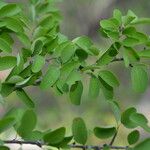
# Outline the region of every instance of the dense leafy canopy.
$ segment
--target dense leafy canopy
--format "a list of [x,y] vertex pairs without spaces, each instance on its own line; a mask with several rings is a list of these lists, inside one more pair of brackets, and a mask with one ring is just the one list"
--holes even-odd
[[[93,134],[99,139],[106,139],[112,137],[112,142],[117,135],[120,124],[122,124],[127,128],[135,130],[128,134],[127,138],[129,146],[135,144],[139,140],[140,134],[135,128],[139,127],[143,128],[146,132],[150,132],[150,128],[148,125],[148,121],[144,115],[136,112],[138,111],[133,107],[126,109],[121,115],[121,110],[114,94],[114,90],[122,83],[118,80],[119,78],[106,66],[117,61],[124,61],[124,67],[131,71],[131,81],[133,92],[145,92],[148,86],[148,65],[142,59],[150,59],[150,37],[137,29],[136,25],[150,23],[150,19],[146,18],[138,18],[130,9],[124,17],[119,10],[114,10],[112,18],[100,21],[100,31],[105,38],[111,39],[111,43],[109,47],[105,52],[96,47],[92,40],[89,37],[81,36],[71,40],[60,32],[59,24],[61,19],[60,13],[54,6],[55,0],[30,0],[29,2],[30,6],[31,16],[29,17],[25,15],[22,8],[19,4],[0,2],[0,60],[0,71],[9,69],[10,73],[5,79],[0,82],[0,97],[7,97],[14,92],[25,105],[26,109],[16,109],[9,112],[0,119],[0,133],[5,132],[8,128],[13,128],[18,135],[25,141],[40,141],[42,145],[53,146],[58,148],[75,147],[76,145],[70,142],[76,142],[80,144],[78,148],[87,149],[83,147],[88,141],[88,131],[86,124],[82,118],[74,118],[72,125],[72,131],[70,136],[66,136],[66,128],[62,127],[55,129],[49,130],[45,132],[36,130],[37,120],[37,116],[34,109],[35,106],[34,101],[25,91],[26,86],[39,86],[43,90],[48,90],[52,87],[59,94],[69,93],[70,101],[72,104],[79,105],[82,103],[82,96],[84,89],[83,79],[85,75],[88,75],[90,79],[89,84],[89,95],[91,99],[97,98],[100,90],[102,92],[112,111],[116,120],[116,125],[102,127],[101,125],[93,129]],[[150,146],[150,140],[147,139],[142,142],[134,146],[130,146],[135,150],[148,150]],[[14,47],[16,38],[21,43],[21,48],[15,52]],[[87,61],[92,55],[95,59],[95,63],[91,64]],[[101,147],[106,150],[111,149],[113,143]],[[0,142],[0,149],[10,149],[2,145],[7,141],[3,142]]]

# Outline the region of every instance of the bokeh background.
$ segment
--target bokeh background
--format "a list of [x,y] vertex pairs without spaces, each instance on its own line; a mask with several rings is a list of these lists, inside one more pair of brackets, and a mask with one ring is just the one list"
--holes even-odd
[[[49,128],[53,129],[58,127],[63,126],[67,127],[67,132],[69,136],[70,133],[71,125],[73,118],[78,116],[83,117],[86,123],[89,130],[89,137],[88,144],[103,144],[108,141],[105,141],[96,139],[93,135],[92,130],[95,126],[105,125],[111,125],[115,124],[115,120],[113,116],[110,108],[101,93],[97,99],[90,99],[88,96],[88,87],[89,81],[87,77],[84,81],[85,88],[84,89],[84,94],[82,98],[82,104],[79,106],[74,106],[70,103],[67,95],[59,96],[54,93],[52,89],[45,92],[40,91],[40,89],[36,87],[32,88],[26,88],[26,89],[37,104],[36,111],[38,114],[38,119],[39,123],[36,129],[42,129],[43,131]],[[63,19],[61,23],[61,32],[66,35],[71,39],[81,35],[86,35],[92,38],[96,45],[102,50],[106,50],[106,48],[109,43],[108,41],[102,38],[98,31],[99,29],[99,20],[106,18],[111,17],[114,8],[118,8],[125,14],[129,8],[136,13],[140,17],[150,17],[150,0],[61,0],[57,5],[62,13]],[[124,68],[123,63],[117,63],[110,65],[110,69],[114,71],[118,76],[122,85],[115,91],[117,99],[115,99],[119,102],[122,111],[127,107],[136,106],[140,112],[144,113],[150,121],[150,88],[143,94],[138,94],[133,92],[131,88],[130,79],[130,71]],[[1,98],[0,103],[1,101],[0,110],[0,115],[2,115],[11,107],[16,106],[19,108],[24,107],[15,94],[11,94],[6,100],[5,98],[6,103],[5,104]],[[128,130],[121,126],[118,137],[115,142],[116,144],[123,145],[127,145],[126,135],[127,137]],[[5,0],[8,2],[17,2],[26,4],[28,0]],[[150,33],[150,28],[147,26],[140,28],[147,33]],[[7,72],[0,72],[1,79],[7,76]],[[142,129],[141,131],[141,138],[148,136]],[[34,149],[33,147],[29,147],[30,150]],[[12,148],[13,150],[18,149],[16,148]],[[6,132],[6,136],[8,136]]]

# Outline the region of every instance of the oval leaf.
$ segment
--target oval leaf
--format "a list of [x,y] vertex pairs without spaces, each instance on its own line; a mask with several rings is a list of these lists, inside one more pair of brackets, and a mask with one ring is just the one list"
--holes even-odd
[[81,81],[76,81],[76,83],[72,85],[70,91],[69,95],[72,103],[76,105],[80,105],[81,101],[81,98],[83,90],[83,86]]
[[128,142],[130,145],[134,144],[139,140],[140,134],[138,130],[135,130],[133,131],[129,134],[127,138],[128,140]]
[[75,118],[73,121],[72,127],[72,131],[74,139],[76,142],[84,145],[86,143],[87,139],[87,130],[84,120],[81,118]]
[[107,127],[109,128],[105,127],[106,128],[100,127],[95,127],[94,129],[94,133],[97,138],[104,139],[112,137],[117,131],[115,127]]
[[36,107],[35,106],[34,102],[31,100],[31,99],[26,93],[23,89],[20,89],[16,90],[16,93],[21,100],[25,103],[27,107],[32,108]]
[[64,137],[65,137],[65,133],[66,129],[64,127],[60,127],[62,128],[59,128],[44,135],[44,142],[48,143],[49,145],[53,145],[58,144],[63,141]]
[[42,80],[40,86],[42,89],[47,89],[53,85],[58,79],[60,75],[60,69],[59,68],[54,66],[50,66],[48,70]]
[[135,92],[143,92],[147,89],[148,83],[148,77],[147,73],[143,67],[144,66],[135,66],[133,67],[132,68],[131,73],[131,77],[132,87]]
[[106,70],[101,71],[99,72],[99,76],[109,85],[112,87],[118,87],[119,86],[119,82],[115,75],[111,72]]
[[32,65],[32,71],[35,73],[39,72],[42,68],[45,63],[45,58],[39,55],[36,55],[34,61]]

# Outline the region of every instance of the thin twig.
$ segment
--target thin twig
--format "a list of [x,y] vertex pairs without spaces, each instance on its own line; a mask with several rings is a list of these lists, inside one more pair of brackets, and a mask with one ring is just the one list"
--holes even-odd
[[[19,145],[28,144],[35,145],[41,148],[43,147],[41,146],[46,146],[44,143],[36,141],[26,141],[12,140],[4,140],[6,141],[2,141],[6,144],[21,144]],[[101,150],[105,147],[103,146],[99,146],[85,145],[80,145],[72,144],[67,146],[71,147],[69,148],[73,148],[88,149]],[[113,149],[120,150],[118,149],[127,150],[128,148],[128,146],[108,146],[112,149]]]

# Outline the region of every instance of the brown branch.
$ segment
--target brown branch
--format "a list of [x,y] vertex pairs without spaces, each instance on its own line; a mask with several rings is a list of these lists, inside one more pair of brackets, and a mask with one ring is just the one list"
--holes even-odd
[[4,140],[6,141],[2,141],[6,144],[20,144],[20,145],[24,144],[28,144],[35,145],[41,148],[43,144],[39,142],[35,141],[26,141],[12,140]]
[[[35,145],[41,148],[43,147],[41,146],[48,146],[44,144],[44,143],[36,141],[26,141],[12,140],[4,140],[6,141],[2,141],[6,144],[21,144],[19,145],[28,144]],[[74,148],[87,149],[101,150],[106,146],[97,146],[85,145],[81,145],[72,144],[68,145],[70,148]],[[120,150],[118,149],[127,150],[128,148],[128,146],[110,146],[111,149],[113,149]]]

